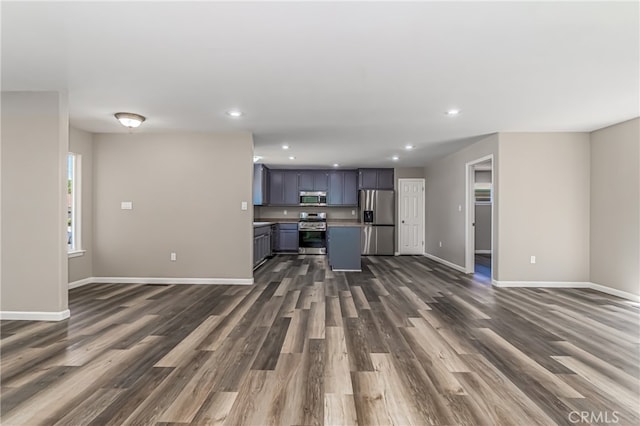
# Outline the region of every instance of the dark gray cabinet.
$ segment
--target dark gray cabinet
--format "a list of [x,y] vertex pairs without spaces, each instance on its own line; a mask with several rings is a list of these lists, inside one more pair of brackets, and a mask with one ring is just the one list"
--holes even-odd
[[[299,204],[299,191],[327,191],[327,204],[334,206],[356,206],[358,202],[358,189],[394,189],[394,172],[393,168],[348,170],[295,170],[267,169],[263,165],[264,171],[254,170],[254,205],[294,206]],[[260,191],[267,195],[260,200],[258,195]],[[263,176],[263,182],[258,182],[256,176]],[[261,200],[261,204],[255,202]],[[262,185],[257,188],[258,184]]]
[[314,191],[327,191],[328,187],[329,173],[326,171],[314,171],[313,175],[314,183]]
[[360,169],[359,172],[358,189],[377,189],[377,169]]
[[299,170],[298,173],[298,187],[299,191],[327,191],[329,184],[329,175],[328,171],[322,170]]
[[377,184],[377,189],[386,190],[394,190],[394,169],[390,168],[385,169],[378,169]]
[[276,250],[284,252],[298,252],[298,234],[297,223],[287,224],[280,223],[282,224],[278,224],[278,229],[276,241]]
[[358,186],[357,187],[358,178],[357,171],[353,170],[348,170],[346,171],[333,171],[329,172],[329,185],[327,197],[327,201],[329,205],[338,206],[356,206],[358,202],[357,196]]
[[327,240],[328,250],[328,260],[330,265],[333,270],[361,271],[361,228],[357,226],[330,226],[328,229],[328,236]]
[[268,191],[270,205],[299,205],[298,175],[298,172],[294,170],[270,170],[268,174],[269,178]]
[[269,186],[268,190],[269,196],[269,204],[274,205],[280,205],[284,204],[284,170],[271,170],[269,174]]
[[297,171],[285,171],[284,182],[284,204],[293,205],[298,205],[299,203],[298,175]]
[[265,205],[269,204],[268,196],[269,196],[268,190],[269,184],[269,175],[268,177],[269,169],[262,164],[254,164],[253,185],[253,205],[256,206]]
[[271,225],[254,228],[253,255],[253,265],[254,267],[258,265],[272,254],[271,249],[271,236],[272,238],[271,229]]
[[358,189],[369,189],[394,190],[394,170],[391,168],[385,168],[381,169],[358,169]]

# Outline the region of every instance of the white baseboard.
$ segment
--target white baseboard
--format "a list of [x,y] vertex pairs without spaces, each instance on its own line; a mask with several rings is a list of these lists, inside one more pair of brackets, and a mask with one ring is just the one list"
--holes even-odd
[[475,254],[490,254],[493,252],[490,250],[475,250]]
[[621,290],[594,283],[589,283],[590,285],[589,287],[595,290],[612,295],[636,302],[640,303],[640,295],[629,293]]
[[591,282],[561,282],[539,281],[501,281],[493,280],[492,282],[494,286],[502,288],[585,288],[591,289],[625,299],[640,303],[640,295],[637,295]]
[[0,320],[18,320],[41,321],[60,321],[66,319],[70,317],[70,312],[68,308],[67,310],[56,312],[49,312],[27,311],[0,311]]
[[70,284],[70,289],[72,284],[76,287],[90,283],[95,283],[102,284],[106,283],[123,284],[190,284],[213,285],[251,285],[255,282],[253,278],[176,278],[154,277],[92,277],[79,281],[83,282],[77,285],[78,281]]
[[91,277],[90,277],[68,283],[68,288],[71,289],[83,286],[94,282],[95,278]]
[[541,281],[503,281],[493,280],[492,282],[494,286],[502,288],[516,287],[523,288],[589,288],[591,283],[587,282],[563,282]]
[[424,253],[424,256],[432,260],[436,261],[454,269],[463,273],[467,273],[464,267],[458,265],[430,254],[428,253]]

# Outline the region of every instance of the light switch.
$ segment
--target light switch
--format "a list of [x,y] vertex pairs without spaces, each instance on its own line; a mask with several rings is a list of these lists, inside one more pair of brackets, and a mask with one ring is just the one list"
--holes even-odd
[[241,210],[247,210],[248,208],[248,203],[246,201],[242,201],[244,202],[241,202]]
[[132,208],[132,202],[130,201],[125,201],[121,202],[121,209],[124,210],[131,210]]

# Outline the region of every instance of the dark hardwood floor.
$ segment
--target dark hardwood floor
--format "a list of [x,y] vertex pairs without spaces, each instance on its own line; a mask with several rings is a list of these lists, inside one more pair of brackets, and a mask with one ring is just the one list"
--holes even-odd
[[323,424],[398,425],[466,425],[639,424],[639,309],[627,301],[589,290],[567,289],[495,289],[422,257],[364,257],[362,273],[332,273],[321,256],[276,256],[257,271],[255,286],[137,285],[89,285],[70,291],[71,319],[59,323],[2,321],[1,420],[2,425],[143,425],[150,424],[307,425]]

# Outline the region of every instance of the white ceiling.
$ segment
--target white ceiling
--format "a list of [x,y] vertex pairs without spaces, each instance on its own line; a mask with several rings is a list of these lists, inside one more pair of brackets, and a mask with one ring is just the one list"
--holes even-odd
[[[182,131],[253,131],[256,153],[271,165],[314,166],[418,166],[494,131],[590,131],[639,115],[639,2],[439,2],[407,3],[353,2],[334,3],[96,2],[3,2],[2,7],[2,90],[68,90],[71,125],[93,132],[125,132],[112,116],[117,111],[137,112],[149,118],[137,132]],[[231,107],[244,111],[246,116],[235,120],[224,114]],[[455,119],[443,113],[452,107],[463,111]],[[402,149],[407,142],[417,147],[410,153]],[[279,148],[284,142],[292,146],[288,153]],[[390,159],[395,153],[401,157],[396,163]]]

